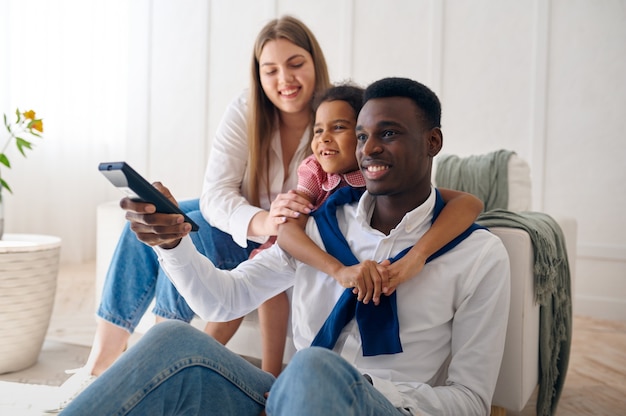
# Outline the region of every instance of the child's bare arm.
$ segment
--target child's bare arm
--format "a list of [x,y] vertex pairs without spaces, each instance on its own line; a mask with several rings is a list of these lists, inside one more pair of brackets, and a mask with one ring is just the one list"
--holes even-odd
[[307,235],[304,230],[308,216],[302,215],[296,219],[287,219],[284,223],[279,225],[277,242],[281,248],[297,259],[329,275],[334,276],[343,266],[339,261],[316,245]]
[[308,237],[304,230],[308,216],[302,215],[297,219],[288,219],[278,227],[278,233],[277,242],[281,248],[297,259],[333,277],[338,283],[347,288],[354,287],[358,300],[367,303],[372,299],[377,305],[384,286],[383,278],[387,276],[386,269],[383,275],[379,274],[377,262],[368,261],[352,266],[345,266],[338,260],[323,250]]
[[403,258],[390,265],[388,261],[381,263],[382,267],[386,266],[389,274],[389,286],[383,289],[384,293],[391,294],[399,284],[411,278],[420,272],[428,258],[467,229],[476,219],[483,209],[483,202],[473,195],[468,193],[447,189],[439,189],[443,199],[446,204],[432,226]]

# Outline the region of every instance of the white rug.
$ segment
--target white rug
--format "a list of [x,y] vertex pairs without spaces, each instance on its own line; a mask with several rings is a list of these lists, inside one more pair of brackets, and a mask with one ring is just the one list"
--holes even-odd
[[59,385],[63,383],[70,375],[66,374],[65,370],[77,368],[83,366],[89,353],[89,347],[73,345],[54,341],[46,341],[44,345],[38,361],[35,365],[19,372],[0,374],[0,415],[23,416],[41,416],[43,408],[53,395]]

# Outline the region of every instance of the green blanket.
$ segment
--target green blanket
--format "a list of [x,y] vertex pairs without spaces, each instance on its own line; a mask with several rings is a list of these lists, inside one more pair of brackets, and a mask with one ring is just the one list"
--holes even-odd
[[507,150],[499,150],[487,154],[470,156],[462,158],[455,155],[439,155],[438,159],[435,180],[438,187],[459,190],[473,194],[484,202],[484,211],[500,208],[504,209],[508,208],[508,160],[514,152]]
[[533,246],[535,286],[535,298],[540,307],[540,323],[539,346],[540,372],[539,388],[536,408],[538,416],[554,415],[562,392],[568,366],[572,332],[572,316],[570,272],[564,238],[561,229],[554,219],[546,214],[535,212],[516,213],[499,209],[480,214],[477,222],[486,227],[506,227],[522,229],[529,234]]
[[507,227],[523,229],[529,234],[533,245],[535,284],[535,298],[540,307],[540,325],[539,344],[540,372],[539,389],[537,403],[537,416],[554,415],[562,391],[568,364],[572,330],[571,290],[570,273],[564,238],[561,230],[557,223],[548,215],[535,212],[514,213],[506,210],[508,203],[508,161],[513,152],[505,149],[490,153],[463,158],[447,155],[440,156],[437,166],[436,179],[437,187],[456,189],[474,194],[482,200],[485,206],[485,212],[480,215],[477,222],[486,227]]

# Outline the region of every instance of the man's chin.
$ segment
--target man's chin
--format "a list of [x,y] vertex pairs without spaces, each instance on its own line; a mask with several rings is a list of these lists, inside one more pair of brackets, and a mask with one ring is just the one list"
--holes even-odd
[[366,186],[366,188],[369,194],[374,196],[378,196],[387,195],[388,192],[384,189],[378,186]]

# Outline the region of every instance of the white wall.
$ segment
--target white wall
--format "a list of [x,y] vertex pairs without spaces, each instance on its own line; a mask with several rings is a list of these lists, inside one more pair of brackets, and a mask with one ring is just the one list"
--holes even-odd
[[[149,178],[163,180],[179,198],[198,195],[212,136],[226,104],[247,85],[252,46],[256,33],[269,18],[289,12],[304,20],[317,36],[325,52],[334,81],[350,78],[364,85],[381,77],[395,75],[415,78],[434,88],[443,102],[444,152],[464,155],[506,148],[515,150],[532,165],[534,210],[573,215],[578,222],[576,313],[626,321],[626,224],[619,211],[626,207],[626,141],[621,138],[626,127],[626,0],[474,0],[470,1],[410,0],[322,0],[311,2],[280,0],[138,0],[125,1],[93,1],[102,10],[109,10],[108,25],[88,29],[96,46],[109,53],[99,59],[91,58],[94,72],[104,66],[116,82],[95,90],[93,94],[119,94],[119,106],[98,108],[97,129],[80,128],[92,147],[81,157],[79,145],[63,154],[55,153],[57,138],[46,139],[46,148],[37,151],[19,169],[28,169],[29,175],[44,175],[46,184],[40,187],[13,179],[17,186],[32,191],[7,199],[7,230],[11,232],[44,232],[63,236],[63,261],[74,262],[93,258],[95,235],[94,215],[97,203],[120,196],[95,173],[95,162],[107,159],[127,159]],[[7,112],[23,90],[13,85],[24,66],[12,61],[9,74],[0,73],[0,105]],[[0,42],[0,56],[10,56],[13,60],[26,59],[14,50],[24,32],[4,27],[0,33],[10,38]],[[48,104],[49,136],[59,135],[53,117],[72,116],[55,110]],[[12,3],[14,10],[37,1],[0,1]],[[75,6],[71,0],[56,1],[60,4]],[[43,202],[34,196],[48,195]]]

